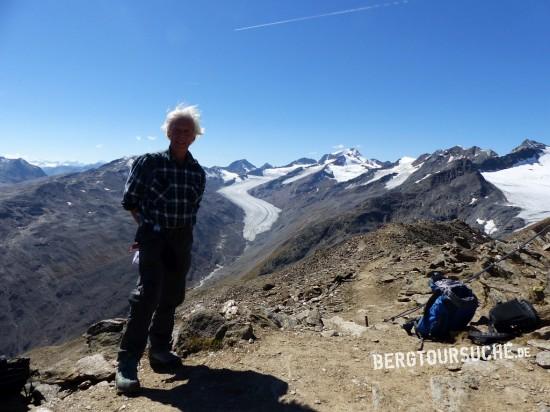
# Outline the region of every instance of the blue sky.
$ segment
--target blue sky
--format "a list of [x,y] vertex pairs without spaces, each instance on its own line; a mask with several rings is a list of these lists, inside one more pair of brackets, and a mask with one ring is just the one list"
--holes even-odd
[[[366,157],[390,161],[456,145],[490,147],[503,155],[527,137],[550,144],[550,0],[416,0],[389,2],[373,0],[236,0],[232,1],[40,0],[0,0],[0,154],[20,155],[30,159],[97,161],[164,149],[168,144],[160,129],[166,111],[180,101],[200,105],[206,134],[191,147],[194,154],[206,166],[227,164],[243,157],[260,166],[264,162],[280,165],[303,156],[318,158],[340,145],[359,148]],[[244,30],[240,28],[366,7],[372,8]]]

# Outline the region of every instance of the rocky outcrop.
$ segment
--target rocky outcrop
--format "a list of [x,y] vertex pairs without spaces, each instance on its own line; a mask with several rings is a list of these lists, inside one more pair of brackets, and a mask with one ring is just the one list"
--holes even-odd
[[248,323],[241,322],[236,320],[232,321],[228,321],[216,311],[208,310],[199,310],[191,315],[181,324],[177,338],[175,342],[175,350],[180,354],[185,355],[198,352],[202,350],[216,350],[221,348],[225,344],[233,345],[240,340],[253,340],[254,336],[252,326]]

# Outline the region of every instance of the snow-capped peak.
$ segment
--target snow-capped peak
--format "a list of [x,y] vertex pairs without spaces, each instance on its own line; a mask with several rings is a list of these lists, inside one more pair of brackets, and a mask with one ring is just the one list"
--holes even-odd
[[376,161],[367,159],[363,157],[361,153],[355,148],[349,148],[341,150],[322,156],[318,163],[326,165],[326,164],[330,164],[338,166],[342,166],[361,165],[367,168],[380,168],[381,164]]

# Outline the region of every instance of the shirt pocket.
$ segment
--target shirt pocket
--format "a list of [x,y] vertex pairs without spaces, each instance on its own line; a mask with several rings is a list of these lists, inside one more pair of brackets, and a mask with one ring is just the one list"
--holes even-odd
[[171,184],[165,179],[159,176],[155,176],[152,181],[150,187],[151,199],[154,205],[159,205],[164,204],[168,202],[174,196],[170,194],[173,189]]
[[184,204],[188,207],[192,206],[194,207],[197,201],[198,197],[198,192],[196,188],[191,184],[184,184],[177,187],[177,201]]

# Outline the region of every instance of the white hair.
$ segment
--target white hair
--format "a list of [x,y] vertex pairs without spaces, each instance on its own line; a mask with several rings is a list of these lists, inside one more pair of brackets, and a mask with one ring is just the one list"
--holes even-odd
[[174,109],[170,110],[167,114],[164,122],[160,128],[167,134],[169,128],[172,123],[177,120],[183,118],[190,119],[194,124],[195,131],[197,135],[201,135],[204,133],[204,129],[200,125],[200,120],[201,114],[196,105],[186,105],[180,102]]

